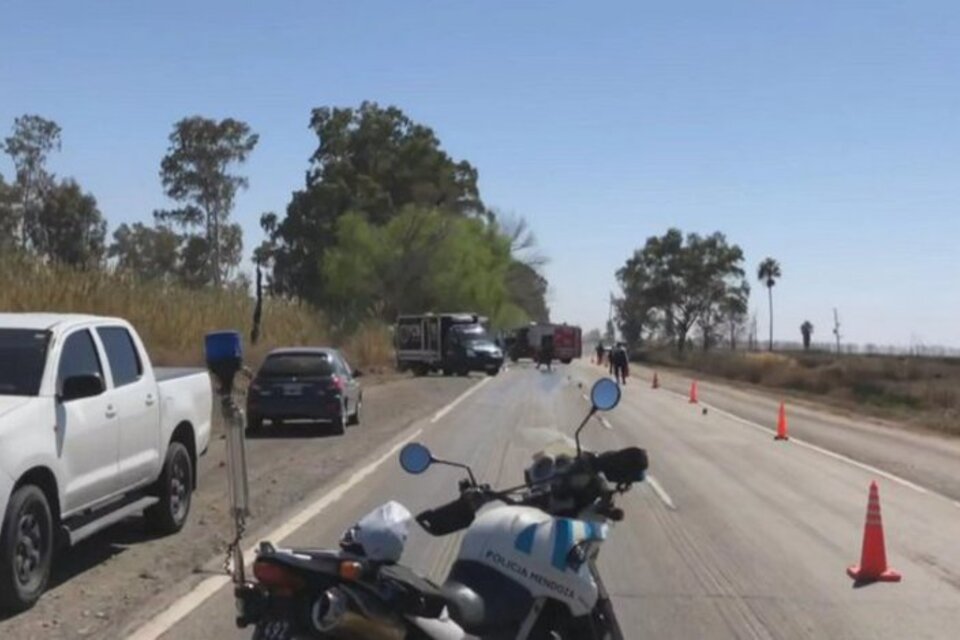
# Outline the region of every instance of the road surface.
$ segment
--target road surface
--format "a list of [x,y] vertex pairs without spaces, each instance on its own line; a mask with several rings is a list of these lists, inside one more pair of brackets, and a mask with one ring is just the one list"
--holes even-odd
[[[637,444],[649,450],[652,477],[620,502],[627,514],[603,549],[601,565],[627,638],[951,638],[960,630],[960,508],[954,498],[915,482],[814,446],[772,440],[772,417],[759,426],[714,409],[707,412],[666,389],[655,391],[634,378],[618,408],[606,415],[610,430],[598,422],[585,431],[585,444],[596,450]],[[391,451],[411,436],[427,444],[436,455],[469,463],[481,478],[501,486],[518,482],[531,453],[542,445],[551,429],[570,433],[588,406],[582,396],[600,370],[583,363],[544,374],[521,364],[495,378],[484,379],[457,403],[417,422],[369,456],[353,476],[342,476],[340,493],[333,487],[291,510],[291,515],[307,507],[301,522],[287,523],[284,545],[334,545],[343,529],[387,498],[399,500],[415,511],[449,501],[456,493],[457,470],[438,466],[415,478],[402,473]],[[249,638],[250,632],[234,629],[230,588],[207,580],[212,593],[205,600],[192,591],[148,627],[130,626],[136,638],[160,637],[171,639]],[[858,561],[870,481],[879,481],[889,563],[903,574],[903,582],[854,588],[844,570]],[[434,540],[414,526],[404,562],[439,580],[456,552],[456,536]],[[947,442],[947,458],[960,470],[960,457],[952,458]],[[916,455],[912,444],[902,445],[904,455]],[[165,608],[177,594],[166,593],[162,602]],[[895,462],[897,449],[884,454]],[[834,418],[822,413],[825,425]]]

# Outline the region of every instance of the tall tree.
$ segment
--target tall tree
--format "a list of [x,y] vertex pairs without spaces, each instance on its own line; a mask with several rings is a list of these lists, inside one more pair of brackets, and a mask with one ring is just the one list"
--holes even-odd
[[804,349],[809,351],[811,346],[812,336],[814,330],[814,326],[809,320],[805,320],[802,324],[800,328],[802,334]]
[[50,189],[46,194],[36,219],[36,224],[30,241],[37,254],[48,260],[79,268],[95,268],[101,265],[105,252],[106,224],[93,196],[84,192],[74,180],[67,180]]
[[757,274],[758,280],[764,283],[768,290],[769,310],[769,341],[768,350],[773,352],[773,312],[772,289],[775,286],[777,279],[781,277],[781,268],[778,262],[771,257],[767,257],[759,264]]
[[20,197],[15,186],[7,183],[2,174],[0,174],[0,254],[19,246],[18,238],[21,203]]
[[357,108],[318,108],[313,110],[310,125],[319,142],[306,175],[306,188],[294,193],[283,220],[267,214],[260,221],[269,239],[260,255],[272,258],[272,286],[276,291],[294,295],[318,305],[325,303],[323,270],[324,254],[336,243],[338,219],[349,211],[362,214],[367,222],[375,226],[384,226],[409,205],[436,210],[448,215],[479,217],[486,213],[477,189],[477,171],[467,162],[454,160],[441,148],[439,140],[430,128],[414,122],[396,107],[384,107],[365,101]]
[[626,308],[640,309],[655,317],[665,337],[674,340],[679,352],[685,352],[688,335],[693,327],[702,322],[709,324],[711,331],[720,305],[728,297],[743,289],[744,272],[742,268],[743,254],[739,246],[729,244],[723,234],[717,232],[706,237],[692,232],[685,237],[678,229],[670,229],[664,236],[648,238],[644,247],[636,252],[616,274],[623,292]]
[[741,335],[746,321],[748,309],[750,289],[749,283],[744,278],[739,287],[732,287],[719,305],[720,317],[726,322],[729,332],[729,341],[731,350],[736,350],[738,335]]
[[258,142],[258,134],[252,133],[249,124],[230,118],[219,121],[195,116],[179,120],[169,138],[170,147],[161,162],[160,174],[166,195],[183,205],[180,209],[156,212],[158,219],[175,223],[186,229],[200,228],[204,231],[189,242],[189,258],[195,279],[220,287],[232,268],[238,264],[243,244],[239,226],[230,224],[229,220],[237,192],[248,187],[248,178],[230,172],[233,166],[244,163]]
[[46,162],[50,152],[61,149],[61,129],[57,123],[37,115],[26,114],[15,119],[12,134],[4,140],[3,149],[12,159],[16,173],[16,183],[20,199],[20,206],[9,213],[16,215],[13,225],[15,235],[22,248],[29,248],[32,239],[42,235],[42,228],[38,228],[38,218],[45,194],[54,186],[54,178],[46,169]]

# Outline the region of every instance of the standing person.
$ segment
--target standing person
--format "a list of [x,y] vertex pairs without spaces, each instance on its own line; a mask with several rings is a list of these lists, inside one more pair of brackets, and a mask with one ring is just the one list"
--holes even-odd
[[610,358],[611,368],[616,380],[620,384],[626,384],[626,379],[628,375],[628,358],[624,343],[618,343],[615,349],[611,350]]
[[537,367],[539,369],[540,365],[545,365],[548,371],[552,371],[553,347],[553,336],[542,336]]
[[596,360],[597,364],[602,366],[605,349],[602,341],[597,343],[596,352]]

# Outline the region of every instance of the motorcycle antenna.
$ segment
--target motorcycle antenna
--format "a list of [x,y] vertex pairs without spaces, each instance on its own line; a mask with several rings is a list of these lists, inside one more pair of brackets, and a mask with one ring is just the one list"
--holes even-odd
[[597,411],[597,406],[592,406],[590,410],[575,432],[575,437],[577,453],[578,459],[581,455],[582,451],[580,441],[580,433],[584,428]]

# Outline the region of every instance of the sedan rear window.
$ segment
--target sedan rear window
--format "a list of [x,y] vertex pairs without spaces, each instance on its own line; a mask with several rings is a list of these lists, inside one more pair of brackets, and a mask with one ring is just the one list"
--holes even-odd
[[259,377],[295,377],[328,376],[334,372],[333,364],[327,354],[308,354],[281,354],[270,356],[264,362],[259,372]]

